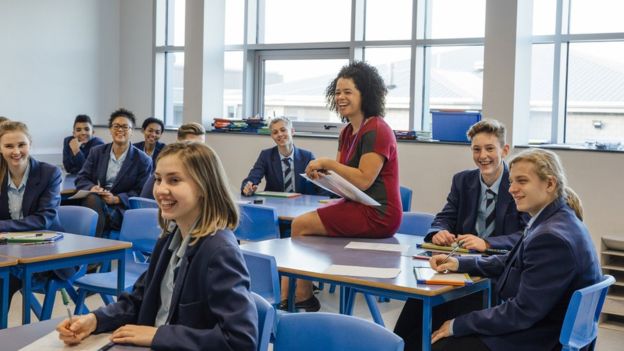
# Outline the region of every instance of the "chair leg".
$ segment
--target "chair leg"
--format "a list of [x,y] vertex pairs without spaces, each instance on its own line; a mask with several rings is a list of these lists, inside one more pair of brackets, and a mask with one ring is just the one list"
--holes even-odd
[[353,313],[354,303],[356,298],[357,290],[353,288],[347,288],[343,289],[341,286],[341,295],[343,295],[346,297],[343,299],[344,303],[343,312],[347,315],[352,315]]
[[375,323],[380,325],[385,328],[385,325],[374,296],[369,294],[364,293],[364,296],[372,316]]
[[331,284],[330,286],[329,293],[333,294],[334,293],[335,293],[336,288],[336,284]]
[[31,293],[30,304],[30,308],[39,319],[41,318],[42,307],[34,295],[34,294]]
[[84,289],[78,289],[77,293],[77,297],[75,301],[75,305],[76,303],[74,314],[76,315],[80,315],[89,313],[89,311],[84,304],[87,293],[88,292]]
[[107,305],[108,305],[115,302],[111,296],[103,293],[100,293],[100,295],[102,299],[106,306]]
[[47,320],[51,318],[52,310],[54,305],[56,294],[60,287],[55,279],[50,279],[46,285],[44,301],[43,305],[39,319],[40,321]]

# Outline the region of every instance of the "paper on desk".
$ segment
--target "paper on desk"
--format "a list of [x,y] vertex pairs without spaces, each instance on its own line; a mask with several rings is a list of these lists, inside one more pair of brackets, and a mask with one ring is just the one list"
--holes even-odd
[[327,171],[327,173],[315,180],[311,179],[304,173],[300,174],[303,178],[310,181],[316,185],[324,189],[344,198],[370,206],[380,206],[381,204],[336,173],[332,171]]
[[386,251],[395,252],[406,253],[410,246],[411,245],[401,244],[380,243],[370,242],[361,242],[353,241],[345,246],[345,249],[373,250],[376,251]]
[[108,343],[111,334],[107,333],[91,335],[85,339],[78,345],[70,346],[65,345],[64,342],[59,339],[57,331],[53,331],[21,349],[18,351],[39,351],[43,350],[50,351],[86,351],[97,350]]
[[400,272],[400,268],[390,268],[368,267],[359,266],[341,265],[332,265],[323,273],[335,275],[352,276],[360,277],[377,278],[393,278],[397,277]]
[[90,190],[78,190],[73,196],[69,197],[70,200],[77,199],[82,199],[86,197],[93,192],[89,191]]

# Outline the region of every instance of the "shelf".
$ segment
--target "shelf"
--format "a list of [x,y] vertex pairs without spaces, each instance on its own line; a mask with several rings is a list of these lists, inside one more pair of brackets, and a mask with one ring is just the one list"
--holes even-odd
[[601,252],[601,254],[606,255],[620,256],[624,257],[624,251],[610,250],[605,250]]
[[622,316],[624,317],[624,301],[619,300],[607,299],[606,298],[604,305],[601,312],[615,315]]
[[617,300],[620,301],[624,301],[624,294],[622,293],[615,293],[610,291],[607,296],[607,299]]
[[624,318],[618,316],[614,316],[609,314],[604,314],[603,312],[603,318],[602,320],[599,324],[600,327],[619,331],[624,331]]
[[624,266],[606,265],[602,265],[603,270],[604,269],[608,269],[611,270],[624,272]]

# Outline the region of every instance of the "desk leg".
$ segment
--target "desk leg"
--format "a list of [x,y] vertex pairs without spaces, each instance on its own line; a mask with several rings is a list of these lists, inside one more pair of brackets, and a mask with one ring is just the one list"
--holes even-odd
[[8,305],[9,297],[8,299],[9,287],[9,283],[10,275],[8,269],[3,271],[1,275],[2,283],[1,287],[2,291],[1,311],[2,315],[0,317],[0,329],[5,329],[8,325]]
[[428,297],[423,297],[423,303],[422,338],[422,351],[431,351],[432,317],[432,308],[431,299]]
[[117,296],[120,296],[123,291],[124,293],[125,289],[125,252],[126,251],[122,252],[118,258],[118,268],[117,273],[118,271],[117,280]]
[[288,295],[288,312],[295,312],[295,299],[296,283],[297,279],[293,277],[288,277],[288,290],[289,288]]
[[22,325],[30,324],[30,308],[31,302],[30,300],[32,296],[32,274],[30,271],[29,265],[25,264],[27,265],[23,265],[22,284],[22,297],[23,301],[22,312],[23,313],[22,318]]

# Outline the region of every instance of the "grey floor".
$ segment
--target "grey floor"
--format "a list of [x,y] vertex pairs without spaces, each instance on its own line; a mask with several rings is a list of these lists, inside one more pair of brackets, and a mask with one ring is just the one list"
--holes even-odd
[[[614,351],[624,349],[622,345],[624,341],[624,332],[600,328],[596,351]],[[392,300],[391,302],[378,304],[383,315],[387,329],[393,329],[402,308],[404,302]],[[330,294],[326,289],[320,292],[317,296],[321,302],[321,311],[336,313],[338,312],[338,294]],[[12,300],[11,307],[9,314],[9,327],[21,325],[21,294],[17,293]],[[364,300],[358,295],[355,306],[355,315],[359,317],[371,320],[370,314]],[[60,294],[57,297],[53,312],[53,318],[66,316],[67,312],[61,301]],[[103,304],[98,294],[87,298],[86,304],[90,308],[96,308]],[[32,314],[32,321],[37,320]]]

